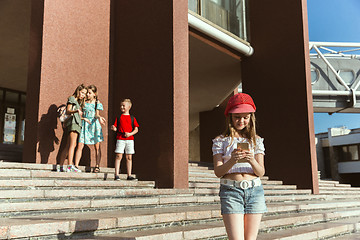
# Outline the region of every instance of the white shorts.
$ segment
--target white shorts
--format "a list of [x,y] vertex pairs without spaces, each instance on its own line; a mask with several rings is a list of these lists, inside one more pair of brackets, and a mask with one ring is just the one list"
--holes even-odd
[[116,146],[115,153],[122,154],[123,154],[125,150],[126,155],[127,154],[135,154],[134,145],[134,140],[117,140],[116,142]]

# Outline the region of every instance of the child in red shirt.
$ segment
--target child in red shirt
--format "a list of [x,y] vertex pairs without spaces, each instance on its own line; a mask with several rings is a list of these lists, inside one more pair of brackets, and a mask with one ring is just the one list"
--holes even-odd
[[127,180],[135,180],[137,179],[131,176],[132,166],[132,155],[135,153],[134,148],[134,136],[138,131],[139,126],[135,118],[129,113],[132,106],[131,99],[124,99],[121,103],[120,109],[122,114],[115,120],[114,126],[113,124],[110,129],[117,132],[116,140],[117,138],[115,153],[116,153],[115,166],[115,180],[120,180],[119,176],[121,159],[122,159],[124,152],[125,152],[127,171],[127,176],[128,174]]

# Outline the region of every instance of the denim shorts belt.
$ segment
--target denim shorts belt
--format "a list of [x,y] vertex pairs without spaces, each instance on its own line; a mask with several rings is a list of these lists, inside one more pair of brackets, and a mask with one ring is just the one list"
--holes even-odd
[[232,186],[240,188],[244,190],[250,188],[258,186],[261,186],[261,182],[260,178],[256,178],[252,180],[246,180],[238,181],[226,179],[222,178],[221,180],[220,178],[220,184],[229,185],[227,186]]

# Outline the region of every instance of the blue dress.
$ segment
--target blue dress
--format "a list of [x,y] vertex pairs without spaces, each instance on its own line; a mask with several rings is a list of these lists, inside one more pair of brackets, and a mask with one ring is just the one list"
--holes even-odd
[[90,119],[91,124],[83,120],[82,121],[82,125],[81,132],[79,138],[79,142],[86,144],[90,144],[89,145],[104,141],[101,125],[98,119],[95,118],[96,111],[95,110],[95,105],[97,105],[97,110],[103,110],[103,105],[100,103],[94,104],[96,103],[85,103],[85,105],[83,109],[83,117],[88,119],[89,121]]

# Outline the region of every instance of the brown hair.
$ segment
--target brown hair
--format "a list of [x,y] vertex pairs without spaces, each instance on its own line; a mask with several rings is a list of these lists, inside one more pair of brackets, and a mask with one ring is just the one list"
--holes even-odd
[[93,90],[91,91],[95,94],[95,98],[97,102],[98,100],[98,96],[97,87],[96,86],[92,84],[92,85],[87,86],[86,89],[91,90]]
[[[255,127],[256,122],[255,113],[250,113],[250,120],[248,125],[243,129],[240,132],[241,135],[249,140],[253,145],[254,147],[256,144],[256,125]],[[229,115],[230,116],[226,117],[226,128],[223,134],[221,134],[225,137],[231,137],[231,142],[229,146],[232,144],[234,137],[237,131],[234,127],[233,125],[232,118],[233,113],[229,113]]]
[[78,86],[75,90],[72,96],[74,96],[77,100],[79,104],[79,105],[83,107],[84,105],[85,98],[81,99],[79,99],[80,93],[83,89],[87,89],[86,88],[84,84],[82,84]]

